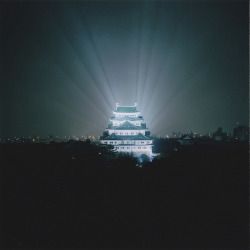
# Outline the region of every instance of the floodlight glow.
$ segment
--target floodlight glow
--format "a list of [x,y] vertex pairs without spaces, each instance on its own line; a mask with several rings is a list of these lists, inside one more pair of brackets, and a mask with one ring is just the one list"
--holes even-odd
[[[223,4],[215,11],[211,8],[204,8],[204,4],[192,5],[160,1],[146,1],[138,2],[124,1],[119,3],[94,1],[84,2],[75,1],[52,4],[42,4],[40,9],[32,5],[13,6],[18,18],[10,19],[14,13],[7,7],[5,15],[15,29],[10,29],[7,20],[3,26],[4,33],[2,51],[4,64],[3,77],[3,86],[4,122],[3,135],[17,131],[16,135],[30,134],[45,135],[51,134],[66,135],[100,135],[117,101],[122,105],[130,105],[136,101],[152,133],[164,135],[171,134],[174,130],[183,132],[192,130],[204,134],[221,125],[226,131],[237,122],[248,124],[248,83],[247,53],[248,49],[247,15],[241,15],[244,7],[233,3],[235,14],[241,21],[237,22],[232,18],[230,8],[222,8]],[[208,20],[212,16],[219,21],[219,25],[214,25]],[[30,21],[30,11],[34,17],[34,23]],[[225,45],[225,34],[230,36]],[[21,40],[13,46],[13,40]],[[22,117],[29,117],[26,121]]]

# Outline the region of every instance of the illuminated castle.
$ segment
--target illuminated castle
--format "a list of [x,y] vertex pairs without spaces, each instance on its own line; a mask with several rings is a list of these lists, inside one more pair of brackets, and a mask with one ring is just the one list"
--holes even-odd
[[117,102],[115,111],[113,111],[114,116],[110,117],[110,121],[108,125],[101,138],[101,143],[106,144],[113,145],[115,150],[118,152],[130,153],[136,157],[140,156],[144,154],[148,156],[148,157],[152,157],[152,139],[148,136],[150,136],[150,132],[146,126],[143,118],[140,113],[136,108],[136,104],[133,106],[120,106]]

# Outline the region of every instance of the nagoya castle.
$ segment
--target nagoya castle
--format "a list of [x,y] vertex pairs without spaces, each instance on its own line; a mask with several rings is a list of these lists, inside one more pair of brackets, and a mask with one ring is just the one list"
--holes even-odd
[[140,114],[136,107],[136,103],[134,106],[120,106],[117,102],[115,111],[113,111],[113,116],[109,118],[109,122],[107,127],[100,139],[102,144],[106,144],[113,145],[115,150],[119,152],[132,154],[133,156],[138,157],[144,154],[149,157],[153,157],[152,150],[153,141],[150,137],[150,132],[146,126],[143,118]]

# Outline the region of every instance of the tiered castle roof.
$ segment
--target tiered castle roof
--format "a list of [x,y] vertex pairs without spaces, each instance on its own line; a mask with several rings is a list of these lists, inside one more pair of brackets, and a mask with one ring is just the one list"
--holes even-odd
[[107,129],[122,130],[138,130],[147,129],[146,127],[146,123],[142,123],[141,126],[138,126],[134,125],[131,123],[127,121],[125,121],[125,122],[118,126],[113,126],[110,122],[108,125]]
[[117,121],[130,120],[131,121],[144,120],[142,116],[135,117],[131,117],[125,116],[123,117],[112,117],[111,116],[110,121],[114,121],[112,120]]
[[140,133],[137,135],[117,135],[114,133],[112,133],[112,134],[106,137],[105,140],[152,140],[149,137],[145,136],[144,135]]
[[115,112],[124,113],[128,113],[139,112],[136,110],[136,106],[117,106],[117,108]]

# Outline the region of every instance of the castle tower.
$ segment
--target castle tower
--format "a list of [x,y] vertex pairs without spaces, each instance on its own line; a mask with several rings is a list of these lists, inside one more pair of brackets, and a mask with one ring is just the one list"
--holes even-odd
[[115,111],[113,111],[114,116],[110,117],[108,125],[101,138],[101,143],[106,144],[113,145],[115,150],[118,152],[131,153],[135,156],[138,157],[144,154],[148,156],[148,157],[152,157],[152,148],[153,142],[150,136],[150,132],[146,126],[143,118],[140,114],[136,107],[136,103],[134,106],[120,106],[117,102]]

